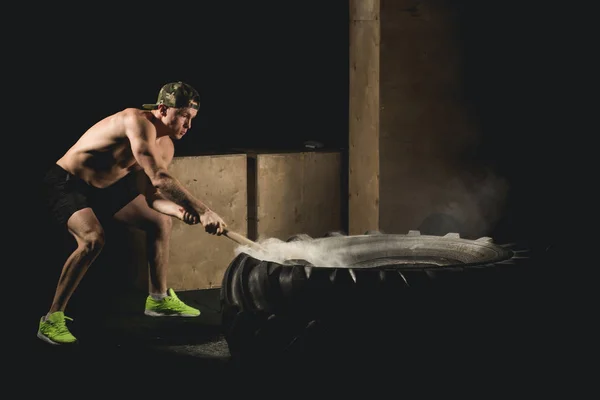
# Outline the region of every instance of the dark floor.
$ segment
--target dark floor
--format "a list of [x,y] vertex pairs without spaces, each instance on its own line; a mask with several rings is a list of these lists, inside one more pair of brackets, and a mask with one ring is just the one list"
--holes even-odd
[[[277,387],[286,390],[280,397],[324,387],[333,388],[338,394],[366,388],[374,399],[378,389],[395,390],[398,394],[417,393],[424,397],[430,393],[444,394],[470,392],[481,398],[519,398],[550,391],[565,381],[555,378],[557,364],[562,364],[564,344],[556,340],[556,330],[565,325],[558,319],[548,318],[549,312],[547,291],[539,288],[549,286],[534,273],[522,293],[501,289],[497,292],[510,301],[496,303],[494,307],[484,308],[480,298],[466,298],[468,313],[462,305],[437,303],[428,311],[411,305],[413,317],[402,311],[392,318],[386,315],[378,316],[373,308],[362,308],[359,304],[349,311],[351,323],[336,327],[320,344],[321,349],[337,348],[337,353],[321,357],[318,352],[305,364],[272,364],[258,368],[242,368],[231,356],[229,346],[222,333],[220,289],[179,292],[180,298],[203,312],[198,318],[154,318],[143,315],[143,306],[146,294],[124,287],[118,287],[105,294],[92,278],[84,282],[71,300],[67,314],[75,320],[68,325],[80,343],[70,347],[48,345],[36,337],[38,313],[27,308],[16,317],[26,317],[25,343],[7,347],[14,360],[6,363],[21,394],[41,394],[51,391],[56,393],[110,395],[145,397],[192,395],[263,395],[270,392],[281,393]],[[48,299],[35,303],[34,309],[45,309]],[[378,319],[396,321],[395,325],[378,325]],[[38,292],[37,300],[51,294]],[[560,296],[559,292],[550,290],[552,297]],[[42,283],[34,287],[46,288]]]
[[211,386],[227,375],[230,368],[230,353],[220,330],[219,290],[204,290],[191,293],[183,292],[178,295],[189,304],[197,307],[203,312],[198,318],[154,318],[143,315],[143,294],[132,292],[130,296],[119,294],[112,301],[92,304],[85,299],[73,303],[68,314],[74,319],[68,326],[79,341],[75,346],[52,346],[36,338],[36,327],[31,323],[31,332],[24,346],[30,350],[17,356],[15,363],[21,373],[20,377],[29,378],[32,385],[23,389],[41,390],[46,385],[55,382],[65,388],[55,388],[51,390],[68,391],[97,387],[99,391],[118,389],[141,393],[169,389],[171,393],[205,382]]
[[[80,343],[70,347],[48,345],[37,338],[33,329],[26,347],[30,350],[18,357],[15,364],[19,371],[19,379],[25,378],[28,383],[20,387],[23,393],[27,391],[42,393],[47,390],[78,393],[85,392],[136,394],[144,397],[163,395],[188,395],[196,390],[203,395],[214,393],[218,395],[259,394],[282,386],[292,392],[325,386],[350,392],[357,387],[387,388],[424,393],[470,390],[485,396],[513,390],[539,390],[541,386],[532,384],[539,379],[538,349],[529,331],[530,325],[520,327],[504,326],[503,331],[488,337],[474,337],[484,331],[473,332],[473,339],[452,342],[459,337],[442,332],[429,332],[429,351],[425,340],[403,342],[401,352],[378,341],[377,337],[390,343],[396,340],[389,334],[370,331],[375,325],[361,326],[370,323],[358,316],[356,332],[347,332],[348,342],[344,341],[342,332],[338,331],[339,339],[329,338],[344,344],[342,362],[326,364],[326,358],[314,360],[311,365],[273,365],[260,370],[250,370],[239,367],[231,358],[228,345],[221,332],[219,289],[180,293],[181,299],[203,311],[198,318],[151,318],[141,314],[143,296],[139,293],[114,297],[114,302],[92,303],[82,298],[71,307],[74,320],[68,324]],[[437,348],[454,349],[442,355],[431,350],[437,344]],[[477,344],[464,351],[458,348],[468,342]],[[360,359],[365,350],[374,352],[368,358]],[[479,354],[473,352],[474,346],[481,346]]]

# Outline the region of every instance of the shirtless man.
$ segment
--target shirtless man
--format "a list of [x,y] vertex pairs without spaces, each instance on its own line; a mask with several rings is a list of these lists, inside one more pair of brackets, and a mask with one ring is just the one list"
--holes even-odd
[[[49,311],[40,321],[37,337],[51,344],[69,344],[78,341],[66,327],[66,320],[73,320],[64,314],[68,302],[89,267],[101,252],[104,242],[103,220],[110,217],[146,231],[149,265],[149,292],[145,306],[145,314],[151,316],[173,316],[192,317],[200,315],[200,311],[183,303],[167,284],[167,268],[172,217],[191,225],[200,223],[209,234],[222,235],[226,226],[222,218],[191,194],[167,169],[174,155],[174,140],[180,140],[191,127],[199,107],[199,95],[195,89],[183,82],[172,82],[161,87],[156,104],[144,104],[141,109],[127,108],[96,123],[50,168],[44,179],[48,202],[53,218],[73,236],[77,246],[64,263]],[[146,185],[136,184],[136,171],[143,171]],[[139,186],[146,188],[138,191]]]

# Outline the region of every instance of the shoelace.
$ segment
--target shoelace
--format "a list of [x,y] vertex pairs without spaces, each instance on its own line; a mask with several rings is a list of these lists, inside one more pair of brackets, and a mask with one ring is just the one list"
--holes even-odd
[[61,320],[52,324],[56,329],[59,334],[65,334],[70,333],[66,326],[66,324],[65,320],[73,321],[73,319],[67,316],[64,316],[64,319]]
[[165,300],[173,306],[174,306],[178,309],[185,309],[185,305],[180,299],[172,297],[166,297]]

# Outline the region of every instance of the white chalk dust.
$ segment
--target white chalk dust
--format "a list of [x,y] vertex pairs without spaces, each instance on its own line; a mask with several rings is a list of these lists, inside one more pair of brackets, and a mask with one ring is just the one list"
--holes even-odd
[[288,242],[275,238],[266,238],[256,242],[263,248],[260,250],[244,245],[237,246],[234,251],[236,256],[241,253],[245,253],[257,259],[279,263],[283,264],[287,260],[301,259],[307,261],[315,266],[322,267],[339,267],[348,265],[347,251],[342,248],[333,249],[322,241],[314,240],[303,240]]

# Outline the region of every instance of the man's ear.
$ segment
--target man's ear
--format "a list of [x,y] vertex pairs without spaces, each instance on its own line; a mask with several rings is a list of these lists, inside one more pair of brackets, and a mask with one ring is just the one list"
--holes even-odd
[[167,106],[163,104],[159,104],[158,107],[158,109],[161,115],[166,116],[168,107]]

